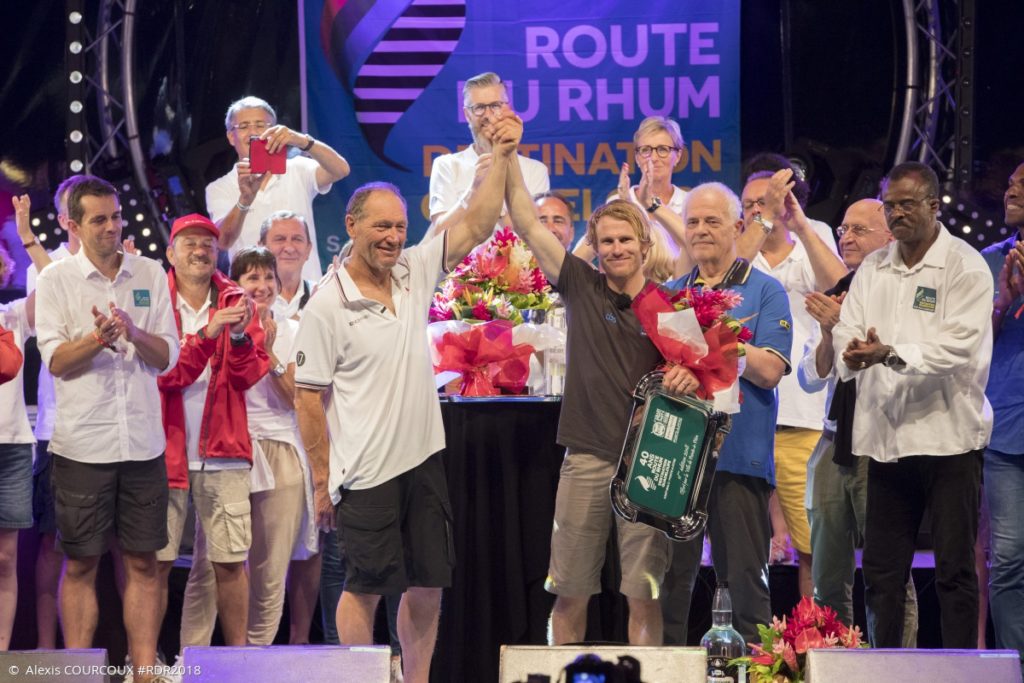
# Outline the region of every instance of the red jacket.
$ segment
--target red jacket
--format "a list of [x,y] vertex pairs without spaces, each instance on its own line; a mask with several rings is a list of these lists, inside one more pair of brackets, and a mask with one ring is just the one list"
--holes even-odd
[[0,384],[10,381],[16,377],[21,366],[22,360],[22,354],[15,342],[13,332],[0,327]]
[[[245,330],[251,339],[238,346],[231,344],[229,329],[225,328],[215,340],[195,334],[183,335],[177,364],[170,372],[158,378],[166,439],[166,458],[169,486],[173,488],[188,488],[188,463],[185,412],[183,390],[194,383],[209,363],[211,371],[202,420],[199,442],[199,453],[202,458],[247,458],[251,463],[252,449],[246,412],[245,391],[254,385],[269,371],[269,359],[264,348],[264,330],[255,314]],[[214,271],[211,296],[216,296],[216,304],[209,309],[211,318],[216,309],[232,305],[244,294],[241,288],[218,271]],[[171,302],[179,334],[183,329],[177,306],[176,284],[173,267],[168,273]]]

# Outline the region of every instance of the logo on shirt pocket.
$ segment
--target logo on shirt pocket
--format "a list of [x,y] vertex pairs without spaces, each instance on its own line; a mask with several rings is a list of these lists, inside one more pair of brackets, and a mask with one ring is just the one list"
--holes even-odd
[[151,304],[150,291],[147,289],[135,289],[133,293],[134,306],[139,307],[144,307],[149,308]]
[[916,290],[914,298],[913,308],[919,310],[930,312],[935,312],[937,303],[937,293],[936,289],[920,286]]

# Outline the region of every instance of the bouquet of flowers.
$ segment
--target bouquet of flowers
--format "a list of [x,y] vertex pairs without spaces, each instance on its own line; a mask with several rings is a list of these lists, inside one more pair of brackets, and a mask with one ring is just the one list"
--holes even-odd
[[668,362],[685,366],[697,377],[701,385],[698,397],[716,402],[716,409],[731,413],[739,412],[738,377],[742,374],[741,359],[744,354],[743,344],[751,339],[754,334],[744,324],[745,320],[738,320],[728,313],[742,301],[740,294],[730,290],[696,289],[688,288],[672,292],[649,282],[634,299],[632,307],[645,332]]
[[503,228],[490,239],[470,252],[441,285],[435,294],[430,311],[430,321],[465,320],[474,321],[509,320],[516,324],[523,323],[522,309],[549,309],[552,304],[550,284],[546,281],[531,251],[509,228]]
[[753,654],[733,661],[746,664],[752,683],[801,683],[805,680],[807,651],[813,648],[843,648],[854,649],[867,647],[862,641],[862,634],[857,626],[848,627],[842,623],[832,609],[816,605],[812,598],[805,596],[793,609],[788,620],[785,616],[780,620],[774,617],[771,625],[757,625],[762,645],[752,644]]

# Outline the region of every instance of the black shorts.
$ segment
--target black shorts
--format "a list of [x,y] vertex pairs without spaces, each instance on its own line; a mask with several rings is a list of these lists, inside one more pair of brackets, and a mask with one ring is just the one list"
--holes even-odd
[[441,452],[434,454],[417,467],[375,487],[358,490],[343,490],[336,512],[339,540],[346,563],[345,590],[353,593],[386,595],[404,592],[409,587],[450,587],[455,560],[451,507]]
[[136,553],[155,552],[167,545],[167,522],[168,486],[164,455],[150,460],[97,464],[80,463],[53,453],[52,462],[52,480],[59,547],[68,557],[83,558],[101,555],[107,550],[110,534],[115,533],[123,550]]
[[51,484],[52,456],[47,450],[49,441],[41,440],[36,443],[36,457],[33,467],[33,497],[32,502],[34,524],[39,534],[54,534],[56,530],[55,510]]

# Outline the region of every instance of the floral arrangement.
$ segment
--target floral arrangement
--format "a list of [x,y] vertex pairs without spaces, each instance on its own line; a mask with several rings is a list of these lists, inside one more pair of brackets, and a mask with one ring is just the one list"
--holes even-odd
[[738,377],[742,374],[741,359],[744,354],[743,344],[751,340],[754,334],[744,324],[745,320],[739,320],[728,313],[743,301],[739,294],[730,290],[696,289],[687,288],[674,292],[649,282],[634,300],[632,306],[642,327],[667,362],[685,366],[694,374],[701,384],[698,397],[716,402],[716,409],[732,414],[739,411]]
[[552,305],[551,288],[540,269],[531,251],[509,228],[502,228],[490,239],[472,250],[440,286],[434,297],[430,312],[431,322],[454,320],[481,321],[508,320],[516,324],[523,323],[522,309],[549,309]]
[[780,620],[774,616],[771,625],[757,625],[762,645],[752,644],[753,655],[736,659],[732,663],[745,663],[752,683],[801,683],[805,680],[807,651],[813,648],[844,648],[853,649],[867,647],[862,641],[862,634],[857,626],[848,627],[842,623],[832,609],[816,605],[812,598],[805,596],[793,609],[788,620],[785,616]]

